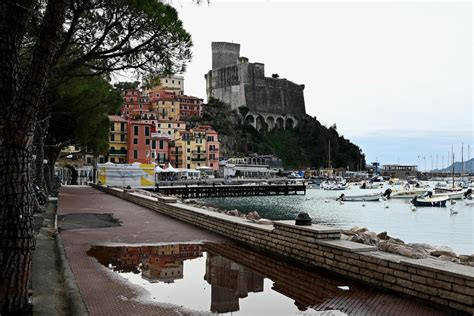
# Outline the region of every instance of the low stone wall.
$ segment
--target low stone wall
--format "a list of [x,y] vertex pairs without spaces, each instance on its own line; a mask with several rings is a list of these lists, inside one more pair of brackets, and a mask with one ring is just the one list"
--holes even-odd
[[301,262],[307,265],[323,268],[377,287],[401,293],[469,313],[474,315],[474,268],[434,259],[413,259],[380,251],[374,246],[369,246],[340,239],[340,230],[321,225],[301,226],[294,225],[294,221],[278,221],[271,225],[260,225],[244,219],[202,209],[179,203],[172,197],[157,198],[124,191],[120,189],[100,186],[97,189],[183,221],[218,233],[251,246]]

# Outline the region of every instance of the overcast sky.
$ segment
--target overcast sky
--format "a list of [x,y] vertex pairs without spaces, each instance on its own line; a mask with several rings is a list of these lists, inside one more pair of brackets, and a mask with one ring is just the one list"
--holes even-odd
[[460,155],[461,143],[473,145],[472,28],[472,5],[470,1],[458,2],[387,2],[253,1],[238,1],[213,0],[200,6],[184,1],[172,1],[193,40],[193,58],[185,74],[185,93],[205,98],[205,84],[204,75],[211,67],[211,41],[227,41],[241,44],[241,56],[248,57],[250,62],[264,62],[267,77],[275,73],[296,83],[305,85],[306,112],[329,126],[336,122],[339,132],[362,147],[369,161],[379,160],[383,163],[418,163],[418,156],[438,156],[440,166],[442,155],[446,156],[453,143]]

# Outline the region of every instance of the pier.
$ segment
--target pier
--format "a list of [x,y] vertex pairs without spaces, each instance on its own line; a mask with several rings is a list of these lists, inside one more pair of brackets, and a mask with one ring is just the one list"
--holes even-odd
[[219,185],[197,186],[190,186],[186,185],[182,186],[157,186],[155,191],[167,195],[173,195],[180,196],[183,198],[195,198],[218,197],[231,197],[254,196],[285,195],[295,195],[301,193],[306,195],[306,186],[302,184],[282,184],[278,185]]

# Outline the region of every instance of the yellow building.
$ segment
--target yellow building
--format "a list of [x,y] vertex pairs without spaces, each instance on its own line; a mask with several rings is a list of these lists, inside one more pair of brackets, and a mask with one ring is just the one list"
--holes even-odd
[[108,140],[109,146],[109,151],[107,157],[107,162],[118,163],[127,163],[127,121],[123,118],[119,116],[113,116],[109,116],[110,124],[109,136]]
[[180,121],[180,103],[174,99],[174,97],[170,99],[168,98],[162,98],[155,100],[151,101],[151,110],[158,115],[158,120],[163,121],[161,120],[170,121]]
[[171,144],[170,149],[170,160],[173,166],[179,168],[196,169],[199,167],[207,166],[207,154],[206,150],[207,146],[206,137],[205,133],[191,129],[188,131],[176,131],[174,140]]
[[183,121],[171,121],[161,120],[157,122],[156,128],[156,132],[160,134],[168,135],[172,141],[173,140],[174,140],[176,135],[179,135],[175,132],[180,131],[185,131],[186,127],[186,123]]

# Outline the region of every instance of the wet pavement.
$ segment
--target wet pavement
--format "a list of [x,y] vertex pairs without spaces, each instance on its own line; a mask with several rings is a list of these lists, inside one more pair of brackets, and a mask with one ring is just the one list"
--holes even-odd
[[134,204],[106,194],[89,187],[74,187],[70,186],[61,188],[59,199],[58,214],[101,214],[108,213],[121,222],[121,226],[104,228],[89,228],[65,230],[61,232],[66,254],[71,268],[75,276],[79,290],[90,315],[174,315],[178,314],[176,307],[159,305],[146,303],[136,300],[140,295],[140,290],[118,278],[94,258],[87,255],[87,251],[94,245],[154,244],[176,242],[191,242],[195,243],[203,241],[222,242],[230,242],[226,238],[179,221]]
[[287,263],[284,259],[267,255],[238,246],[228,239],[93,189],[81,187],[63,187],[61,191],[58,213],[77,214],[109,214],[122,225],[117,227],[69,229],[61,232],[67,256],[85,304],[91,315],[156,315],[228,313],[247,315],[286,315],[290,314],[327,315],[349,314],[356,315],[440,315],[440,311],[424,303],[391,294],[330,274],[326,271],[309,270],[294,264]]
[[339,277],[320,270],[309,270],[236,245],[207,243],[203,245],[197,244],[168,244],[159,246],[113,247],[95,246],[87,253],[96,259],[104,266],[120,275],[123,281],[146,290],[146,294],[141,296],[139,300],[157,303],[170,303],[181,307],[185,310],[223,314],[230,313],[238,315],[279,315],[308,314],[313,315],[323,311],[332,315],[444,315],[434,308]]

